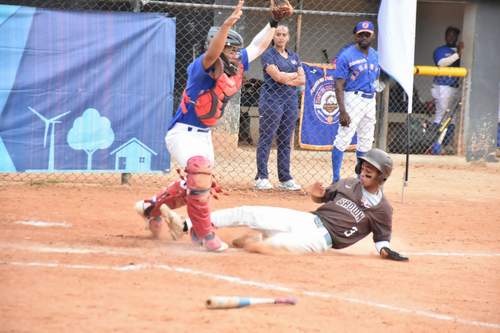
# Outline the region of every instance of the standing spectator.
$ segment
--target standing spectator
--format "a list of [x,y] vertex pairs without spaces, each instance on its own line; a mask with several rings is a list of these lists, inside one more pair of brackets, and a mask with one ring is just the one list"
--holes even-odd
[[279,25],[276,30],[273,41],[273,46],[262,55],[261,60],[264,72],[264,83],[260,91],[259,106],[259,140],[257,150],[257,171],[255,188],[261,190],[273,189],[273,186],[269,180],[267,167],[273,138],[276,134],[278,165],[278,177],[280,182],[277,188],[288,190],[300,190],[301,186],[295,183],[290,173],[291,138],[298,118],[298,100],[297,87],[305,84],[305,75],[298,55],[285,47],[290,39],[288,26]]
[[355,133],[358,139],[356,153],[360,164],[359,158],[372,148],[376,118],[375,100],[376,90],[376,84],[380,71],[377,52],[370,46],[374,38],[374,24],[369,21],[363,21],[356,24],[353,31],[355,43],[342,50],[337,57],[335,73],[335,91],[339,108],[339,118],[340,126],[333,144],[332,157],[333,179],[334,183],[339,181],[344,151],[349,145]]
[[[435,116],[433,122],[434,126],[439,126],[447,111],[453,111],[452,108],[456,107],[458,96],[459,78],[447,76],[435,76],[433,82],[433,86],[431,91],[432,95],[435,100]],[[450,26],[446,29],[445,36],[446,44],[435,49],[433,56],[434,62],[436,66],[445,67],[459,67],[463,48],[464,46],[463,42],[457,43],[460,30],[455,27]],[[442,146],[447,146],[452,141],[455,128],[454,119],[448,127],[447,132],[443,140],[442,145],[436,141],[432,147],[432,154],[440,154]]]

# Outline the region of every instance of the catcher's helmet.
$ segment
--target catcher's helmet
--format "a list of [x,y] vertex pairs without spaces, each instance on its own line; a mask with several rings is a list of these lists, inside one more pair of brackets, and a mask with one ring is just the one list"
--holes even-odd
[[[228,46],[232,46],[243,47],[243,39],[241,35],[237,32],[231,29],[230,29],[227,37],[225,45]],[[210,42],[216,34],[220,29],[220,27],[218,27],[214,26],[209,29],[207,36],[205,47],[207,49]]]
[[373,166],[378,170],[379,170],[381,174],[379,179],[379,183],[385,182],[390,175],[392,171],[393,167],[393,162],[390,156],[386,152],[378,148],[374,148],[370,150],[363,156],[358,157],[359,159],[367,162]]

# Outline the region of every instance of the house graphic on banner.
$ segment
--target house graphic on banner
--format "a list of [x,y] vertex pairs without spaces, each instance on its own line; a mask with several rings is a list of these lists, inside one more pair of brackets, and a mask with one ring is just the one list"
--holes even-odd
[[[133,13],[106,11],[68,11],[0,4],[0,172],[59,173],[148,172],[159,173],[170,172],[170,156],[164,145],[164,137],[173,114],[176,56],[176,19],[159,13]],[[136,124],[143,124],[148,121],[147,129]]]
[[134,137],[111,152],[110,155],[116,154],[115,159],[115,171],[146,172],[151,171],[151,159],[152,155],[156,155],[158,154],[139,140]]

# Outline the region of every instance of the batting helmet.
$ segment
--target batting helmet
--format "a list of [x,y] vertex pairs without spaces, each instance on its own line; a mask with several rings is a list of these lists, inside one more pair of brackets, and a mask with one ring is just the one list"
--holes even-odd
[[[243,39],[241,35],[237,32],[231,29],[230,29],[228,33],[228,34],[225,45],[228,46],[232,46],[243,47]],[[208,32],[206,41],[205,46],[207,49],[210,42],[214,37],[220,29],[221,28],[215,26],[210,28]]]
[[363,156],[358,157],[359,159],[364,161],[370,164],[376,168],[381,174],[379,179],[379,183],[385,182],[390,175],[392,171],[393,167],[393,162],[390,156],[386,152],[378,148],[374,148],[370,150]]

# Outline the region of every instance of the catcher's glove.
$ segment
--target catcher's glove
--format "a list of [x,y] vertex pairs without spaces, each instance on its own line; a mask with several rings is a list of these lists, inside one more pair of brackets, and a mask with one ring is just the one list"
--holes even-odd
[[405,257],[399,254],[398,252],[394,251],[387,247],[383,247],[381,250],[381,254],[382,253],[384,258],[387,259],[397,261],[407,261],[410,259],[407,257]]
[[278,22],[282,20],[291,16],[292,16],[293,12],[293,8],[290,4],[288,0],[271,0],[270,6],[271,10],[272,19]]

